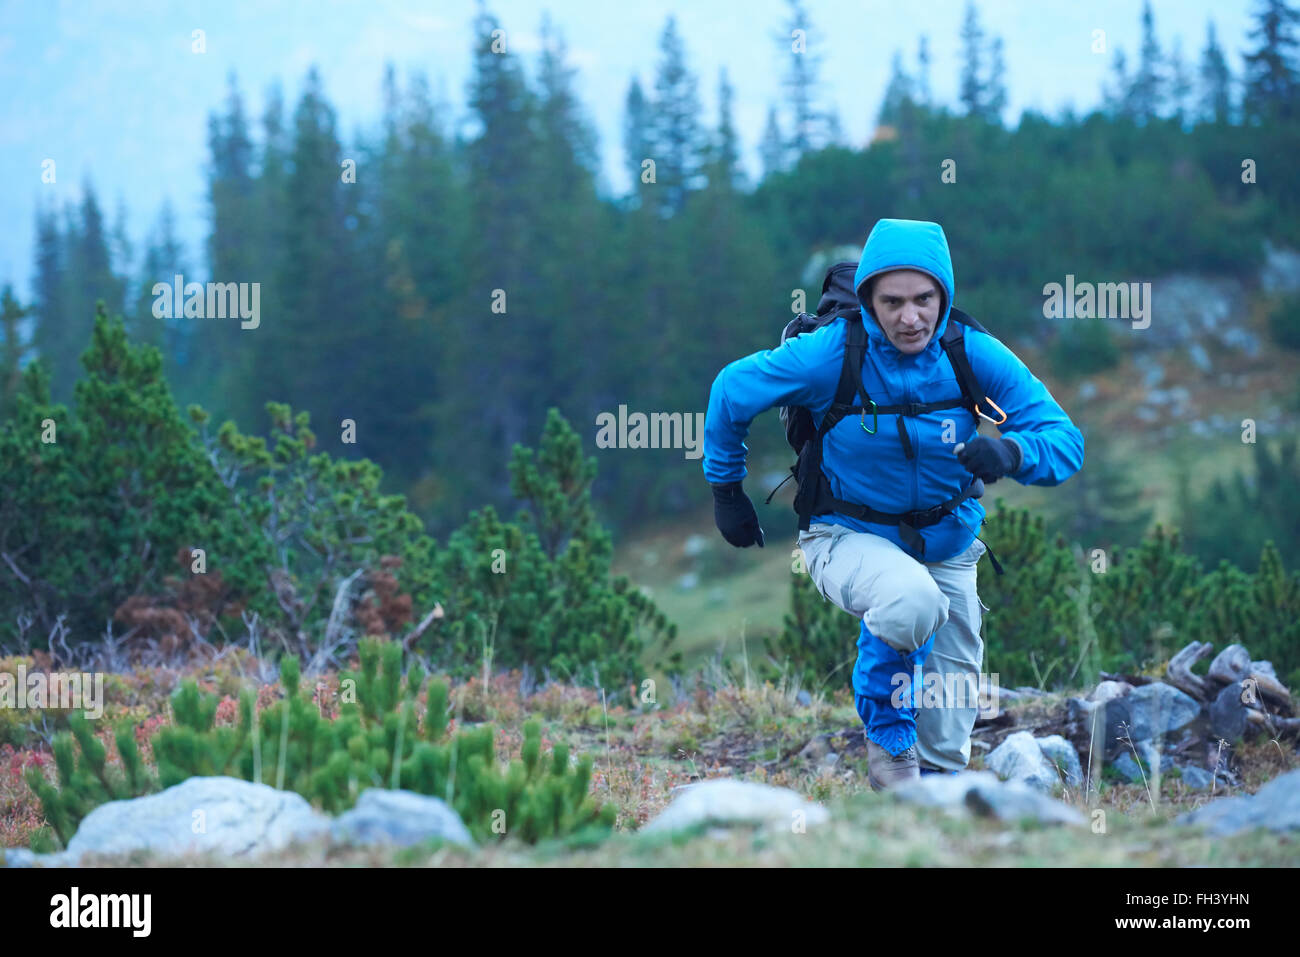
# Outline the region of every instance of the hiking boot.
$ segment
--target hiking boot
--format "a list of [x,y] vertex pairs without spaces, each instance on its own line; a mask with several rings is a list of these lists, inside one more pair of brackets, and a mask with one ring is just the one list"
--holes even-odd
[[869,739],[867,740],[869,783],[874,791],[884,791],[920,777],[916,750],[914,746],[910,746],[895,756]]

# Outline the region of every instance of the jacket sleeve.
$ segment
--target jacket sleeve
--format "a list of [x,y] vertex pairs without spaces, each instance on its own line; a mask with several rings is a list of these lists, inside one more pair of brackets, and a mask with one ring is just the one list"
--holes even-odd
[[844,334],[842,322],[834,322],[816,331],[789,340],[777,348],[755,353],[732,362],[723,368],[713,382],[705,421],[703,467],[706,479],[715,484],[742,480],[747,474],[745,463],[747,448],[744,441],[752,421],[758,414],[775,406],[802,405],[812,410],[816,416],[825,410],[833,400],[843,362]]
[[975,373],[986,393],[1006,414],[1007,419],[999,429],[1003,437],[1010,438],[1020,446],[1023,454],[1019,468],[1011,474],[1012,478],[1024,485],[1054,486],[1061,484],[1082,467],[1084,456],[1084,440],[1082,434],[1045,386],[1009,348],[992,336],[973,331],[967,333],[968,353]]

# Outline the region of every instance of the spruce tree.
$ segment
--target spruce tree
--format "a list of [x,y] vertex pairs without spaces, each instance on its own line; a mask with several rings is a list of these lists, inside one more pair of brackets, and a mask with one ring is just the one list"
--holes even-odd
[[1231,97],[1231,75],[1222,49],[1218,44],[1213,21],[1208,21],[1206,43],[1202,53],[1199,72],[1200,88],[1199,117],[1205,121],[1217,124],[1225,124],[1230,121],[1232,108]]
[[1256,23],[1249,36],[1258,46],[1244,57],[1244,91],[1242,103],[1243,118],[1250,124],[1264,123],[1276,119],[1289,119],[1295,116],[1300,95],[1300,66],[1297,62],[1297,52],[1300,48],[1296,33],[1300,20],[1300,13],[1284,0],[1259,0],[1255,15]]

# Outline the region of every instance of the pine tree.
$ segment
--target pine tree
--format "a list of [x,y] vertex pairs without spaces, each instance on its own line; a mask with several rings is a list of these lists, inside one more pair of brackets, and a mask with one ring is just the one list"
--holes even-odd
[[1198,111],[1200,119],[1217,124],[1227,124],[1231,118],[1231,76],[1223,52],[1217,40],[1213,21],[1208,21],[1206,43],[1202,53],[1199,74],[1201,91]]
[[921,35],[918,40],[917,61],[917,70],[914,83],[914,97],[919,104],[927,106],[931,104],[931,93],[930,76],[931,58],[927,36]]
[[967,6],[961,31],[962,63],[959,91],[959,99],[968,116],[981,117],[985,115],[988,91],[984,73],[983,31],[979,23],[978,12],[973,0]]
[[1142,124],[1158,117],[1166,98],[1168,79],[1155,31],[1153,16],[1149,0],[1145,0],[1141,17],[1142,37],[1138,64],[1131,88],[1133,116]]
[[1103,102],[1105,111],[1113,117],[1132,119],[1135,115],[1132,81],[1129,76],[1127,68],[1127,59],[1122,49],[1117,47],[1113,56],[1111,78],[1105,85],[1103,91]]
[[704,143],[699,126],[699,107],[696,76],[687,67],[683,41],[678,32],[675,17],[669,16],[659,41],[660,58],[655,77],[653,110],[651,116],[652,141],[657,167],[657,196],[661,215],[670,216],[684,209],[689,193],[697,188]]
[[778,121],[776,106],[770,105],[764,130],[759,146],[760,157],[764,179],[776,172],[785,172],[787,148],[786,142]]
[[708,186],[728,192],[744,189],[744,174],[739,165],[739,142],[732,115],[733,110],[734,90],[728,81],[725,67],[719,70],[718,98],[719,102],[717,125],[713,134],[706,170]]
[[811,39],[813,32],[803,0],[788,0],[789,16],[784,35],[778,37],[779,48],[789,59],[783,81],[791,116],[790,127],[789,154],[795,163],[806,153],[826,145],[828,138],[828,115],[820,109],[817,103],[818,76],[823,57],[813,50]]
[[21,381],[22,370],[28,349],[20,322],[33,311],[28,307],[23,307],[16,299],[10,284],[5,284],[0,296],[0,334],[3,338],[0,344],[0,423],[4,422],[13,411]]
[[914,80],[904,71],[901,53],[895,49],[891,63],[891,71],[877,119],[878,125],[898,127],[905,104],[914,99]]
[[1300,68],[1297,64],[1297,50],[1300,46],[1295,31],[1300,21],[1300,11],[1291,8],[1285,0],[1260,0],[1255,13],[1256,25],[1249,35],[1259,46],[1244,57],[1244,92],[1242,104],[1243,117],[1247,123],[1265,123],[1272,119],[1290,119],[1296,115],[1300,98]]
[[625,99],[623,130],[623,148],[626,166],[636,205],[640,205],[642,195],[650,186],[642,182],[643,164],[646,159],[653,159],[650,124],[650,107],[640,85],[639,80],[634,77],[630,83]]
[[1182,55],[1181,38],[1175,38],[1168,59],[1168,99],[1171,118],[1176,120],[1180,128],[1184,126],[1190,111],[1190,99],[1193,87],[1192,78]]
[[984,111],[991,120],[1000,123],[1002,114],[1006,107],[1007,101],[1006,76],[1002,36],[994,37],[991,47],[989,76],[987,84],[987,97]]

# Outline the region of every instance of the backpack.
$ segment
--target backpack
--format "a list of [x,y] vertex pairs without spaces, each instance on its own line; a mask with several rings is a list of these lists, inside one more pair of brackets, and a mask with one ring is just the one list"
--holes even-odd
[[[800,406],[784,406],[779,411],[788,442],[798,457],[789,475],[767,496],[766,503],[793,476],[798,486],[794,507],[800,518],[800,530],[807,530],[811,515],[832,510],[874,522],[899,525],[901,538],[924,555],[924,543],[915,530],[935,523],[967,498],[983,495],[983,483],[976,479],[967,490],[947,502],[925,511],[899,514],[880,512],[863,505],[835,500],[820,469],[822,440],[826,432],[846,416],[862,412],[864,406],[853,404],[860,395],[876,415],[893,413],[908,458],[914,454],[902,417],[946,408],[965,407],[978,417],[990,418],[978,409],[985,397],[966,355],[964,333],[967,326],[989,334],[980,322],[953,306],[940,345],[948,357],[962,394],[961,398],[928,403],[911,403],[904,406],[878,406],[869,398],[860,378],[868,339],[853,281],[858,263],[846,260],[832,265],[825,276],[816,314],[800,313],[783,328],[781,344],[801,334],[813,332],[843,317],[848,324],[844,357],[835,397],[818,428],[810,409]],[[989,551],[996,572],[1002,574],[1001,566]]]

